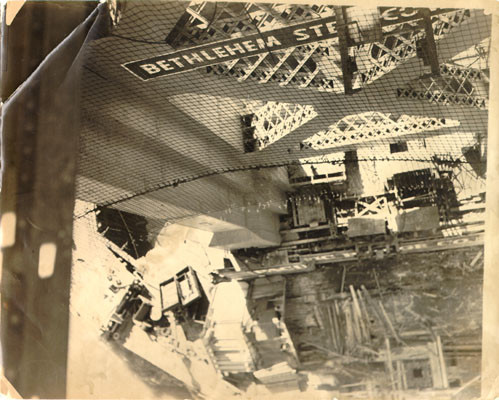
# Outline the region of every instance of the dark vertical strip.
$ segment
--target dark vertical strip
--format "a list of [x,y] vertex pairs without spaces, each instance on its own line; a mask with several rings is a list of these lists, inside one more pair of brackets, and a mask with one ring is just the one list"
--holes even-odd
[[[3,363],[5,375],[23,398],[65,398],[69,325],[69,298],[72,250],[72,228],[78,136],[79,78],[78,56],[97,13],[76,29],[68,40],[63,43],[40,64],[44,58],[62,39],[52,32],[59,29],[70,31],[88,15],[88,7],[82,7],[68,14],[67,9],[47,2],[27,2],[9,28],[3,22],[3,30],[9,29],[10,33],[4,53],[9,55],[3,75],[2,92],[4,98],[10,95],[2,110],[2,188],[1,213],[3,222],[14,215],[15,223],[2,227],[6,232],[15,231],[15,242],[3,242],[1,323]],[[47,257],[48,272],[53,268],[53,272],[43,276],[39,275],[41,248],[55,250],[54,258]],[[25,84],[12,94],[16,82],[27,80]]]
[[342,72],[345,94],[353,94],[352,83],[352,69],[351,69],[348,51],[349,45],[349,39],[348,28],[345,13],[345,7],[334,6],[337,24],[337,30],[338,36],[341,61]]
[[427,51],[432,73],[435,77],[440,75],[440,69],[436,44],[434,36],[433,27],[431,19],[431,14],[429,9],[424,9],[422,10],[424,26],[426,38],[426,45]]

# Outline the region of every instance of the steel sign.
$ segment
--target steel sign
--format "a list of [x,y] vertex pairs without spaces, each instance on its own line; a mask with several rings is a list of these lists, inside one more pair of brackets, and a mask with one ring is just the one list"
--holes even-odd
[[[145,59],[124,63],[123,67],[136,76],[144,81],[163,76],[177,74],[212,65],[270,52],[335,38],[339,37],[336,28],[337,22],[335,15],[295,25],[257,33],[241,37],[227,39],[193,47]],[[379,12],[379,20],[380,26],[386,34],[394,30],[415,29],[421,29],[422,8],[414,8],[380,7]],[[452,9],[432,9],[429,16],[434,16],[452,11]],[[346,25],[351,25],[358,31],[362,25],[362,21],[347,21]],[[376,39],[360,40],[357,44],[372,42]]]
[[143,80],[147,80],[167,75],[172,75],[185,72],[215,64],[283,49],[329,39],[337,38],[336,23],[336,18],[332,16],[324,19],[318,19],[304,23],[241,37],[215,42],[146,59],[126,63],[121,65],[135,75]]

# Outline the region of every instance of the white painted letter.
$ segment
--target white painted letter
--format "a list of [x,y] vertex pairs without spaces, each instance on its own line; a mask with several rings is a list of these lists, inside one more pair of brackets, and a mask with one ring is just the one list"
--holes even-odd
[[149,74],[153,74],[157,73],[161,71],[160,67],[159,69],[155,64],[143,64],[139,66]]
[[260,38],[257,38],[256,40],[257,44],[260,49],[264,49],[268,47],[270,47],[274,45],[281,45],[281,43],[273,36],[269,36],[267,39],[267,44],[265,44],[264,40]]
[[336,23],[334,22],[329,22],[325,24],[325,25],[327,29],[330,34],[336,33],[336,27],[335,29]]
[[259,50],[255,47],[254,42],[253,44],[251,40],[249,41],[242,42],[242,44],[246,47],[247,51],[254,51]]
[[173,70],[174,68],[164,60],[160,60],[159,62],[158,60],[156,64],[160,66],[162,69],[166,71]]
[[316,37],[320,37],[323,36],[321,31],[320,29],[323,25],[321,24],[319,25],[311,26],[310,29],[313,29],[315,33],[318,36]]
[[270,47],[274,46],[275,45],[281,45],[281,43],[273,36],[269,36],[267,40],[267,46]]
[[194,61],[200,62],[204,62],[205,60],[196,53],[192,53],[190,57],[186,55],[183,55],[183,58],[190,64],[192,65],[196,62]]
[[[392,20],[396,20],[399,19],[399,15],[397,15],[399,12],[397,7],[392,7],[387,9],[381,14],[380,18],[388,21]],[[393,13],[395,13],[395,15],[390,15]]]
[[211,57],[206,51],[202,51],[200,52],[207,60],[211,61],[209,60],[216,60],[216,58],[215,57]]
[[178,67],[182,68],[185,66],[179,61],[180,59],[179,57],[175,57],[168,60],[169,61],[175,63]]
[[306,33],[306,29],[304,28],[300,29],[298,29],[293,32],[294,36],[300,36],[298,37],[297,38],[298,41],[305,40],[310,38],[310,35]]
[[212,50],[216,55],[216,56],[220,58],[228,56],[226,52],[220,47],[217,47],[212,49]]
[[230,45],[226,45],[224,46],[227,51],[230,55],[236,55],[236,51],[244,55],[245,51],[241,45],[237,43],[235,43],[231,49]]

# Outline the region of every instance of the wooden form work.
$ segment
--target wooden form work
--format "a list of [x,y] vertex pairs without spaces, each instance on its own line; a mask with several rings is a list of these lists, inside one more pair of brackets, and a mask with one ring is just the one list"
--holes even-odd
[[167,311],[180,304],[186,306],[198,299],[201,298],[201,291],[195,271],[189,266],[187,266],[172,277],[160,284],[160,291],[162,311]]
[[[387,337],[392,337],[401,340],[381,303],[374,301],[364,286],[360,289],[356,289],[350,284],[348,293],[342,293],[332,296],[330,300],[324,301],[318,305],[314,306],[314,315],[320,328],[326,332],[326,342],[328,346],[326,351],[337,356],[352,360],[368,359],[379,356],[374,346],[373,337],[379,336],[380,332]],[[312,339],[308,344],[313,344],[317,349],[317,344]]]

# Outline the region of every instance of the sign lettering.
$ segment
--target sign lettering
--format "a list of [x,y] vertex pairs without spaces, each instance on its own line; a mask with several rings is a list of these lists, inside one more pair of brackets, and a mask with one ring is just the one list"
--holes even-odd
[[[384,32],[388,33],[396,31],[405,30],[423,29],[422,17],[421,8],[411,8],[389,7],[379,7],[380,17],[380,22]],[[455,11],[455,9],[430,9],[430,16],[433,17]]]
[[[336,20],[334,16],[321,19],[317,19],[303,23],[237,38],[233,38],[194,47],[145,59],[121,64],[125,69],[144,81],[163,76],[173,75],[216,64],[253,56],[319,41],[337,38]],[[379,11],[381,27],[385,35],[390,33],[408,30],[423,29],[421,8],[380,7]],[[451,9],[432,9],[430,15],[433,17],[454,11]],[[363,44],[373,42],[375,38],[367,38],[356,43]],[[363,28],[362,21],[348,23]]]
[[327,18],[314,20],[309,22],[241,37],[229,39],[157,56],[150,58],[126,63],[121,65],[126,69],[141,79],[146,80],[163,76],[181,73],[208,66],[241,58],[259,55],[271,51],[280,50],[313,42],[330,39],[337,37],[335,17],[331,16]]

